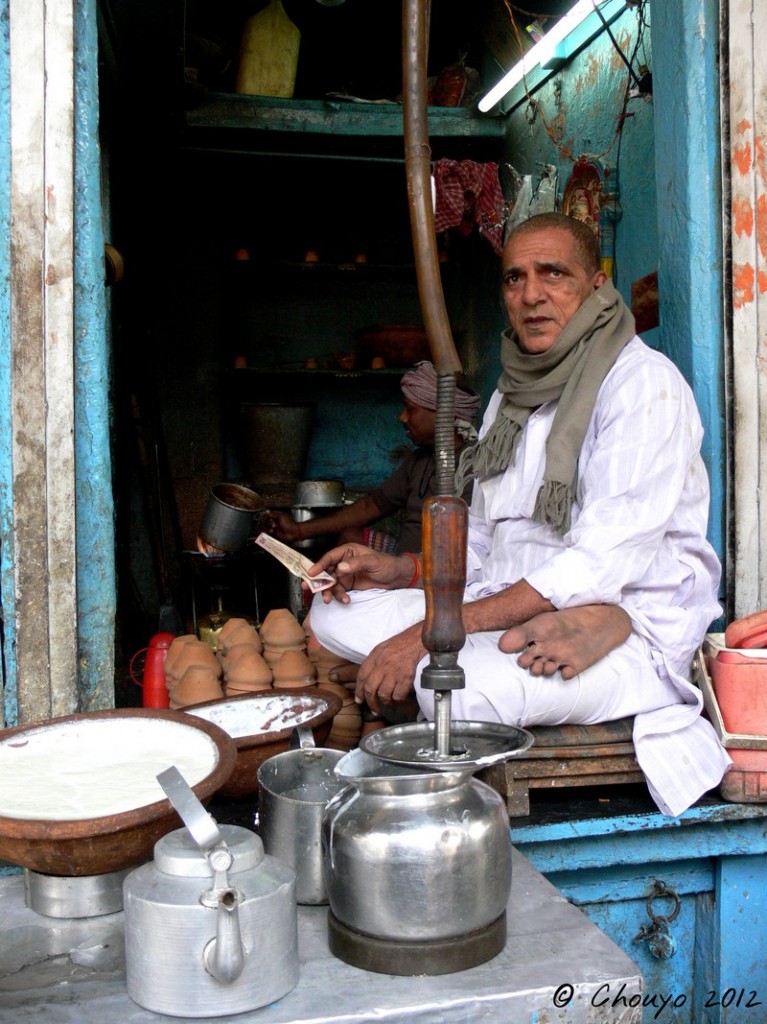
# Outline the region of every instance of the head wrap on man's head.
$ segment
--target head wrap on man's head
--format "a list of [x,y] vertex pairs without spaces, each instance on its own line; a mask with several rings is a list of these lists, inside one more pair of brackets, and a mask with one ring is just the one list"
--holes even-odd
[[[437,373],[431,361],[422,361],[406,372],[401,380],[401,389],[405,398],[413,404],[432,410],[437,410]],[[481,402],[480,397],[472,392],[457,385],[455,395],[455,419],[469,422],[474,419],[479,411]]]

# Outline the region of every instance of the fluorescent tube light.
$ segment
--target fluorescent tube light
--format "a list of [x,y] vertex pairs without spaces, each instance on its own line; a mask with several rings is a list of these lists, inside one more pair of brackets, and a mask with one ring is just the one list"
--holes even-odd
[[[522,58],[478,103],[479,111],[487,112],[509,93],[523,78],[537,67],[546,67],[555,55],[561,61],[565,57],[557,48],[598,6],[596,0],[580,0],[553,25],[540,41],[524,54]],[[608,1],[604,6],[616,6]],[[626,4],[620,4],[618,8],[622,9]]]

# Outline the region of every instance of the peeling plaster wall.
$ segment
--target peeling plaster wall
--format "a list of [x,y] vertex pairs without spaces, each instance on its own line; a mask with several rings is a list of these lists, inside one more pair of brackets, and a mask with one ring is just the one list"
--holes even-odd
[[[541,111],[524,101],[510,112],[505,158],[521,173],[539,176],[541,164],[552,163],[558,168],[560,196],[563,192],[575,159],[586,153],[618,165],[617,176],[621,216],[615,228],[615,284],[630,303],[632,282],[656,270],[659,274],[660,327],[643,333],[644,341],[665,353],[676,363],[694,390],[705,429],[703,452],[711,480],[712,496],[709,538],[722,559],[724,555],[725,431],[722,377],[721,192],[719,161],[718,9],[715,0],[697,0],[689,3],[647,5],[653,32],[646,29],[636,57],[653,71],[653,102],[630,98],[621,139],[615,137],[629,71],[604,32],[533,93]],[[610,26],[625,55],[631,56],[637,37],[637,15],[628,9]],[[482,376],[485,389],[494,382],[498,365],[486,362]]]
[[767,606],[764,481],[767,470],[767,179],[767,70],[760,54],[767,27],[767,8],[754,0],[730,0],[727,30],[729,94],[725,108],[730,133],[724,150],[731,188],[731,264],[725,268],[726,286],[731,294],[732,320],[729,326],[728,379],[731,383],[731,445],[729,449],[733,477],[729,520],[731,545],[730,586],[733,617],[751,614]]
[[[559,175],[559,193],[563,194],[575,160],[586,153],[613,167],[610,178],[615,179],[622,213],[615,230],[615,258],[614,281],[628,303],[631,299],[631,282],[657,269],[658,245],[655,183],[654,112],[653,105],[640,98],[629,99],[621,137],[617,136],[629,72],[604,32],[595,41],[552,77],[533,96],[541,111],[525,101],[510,114],[505,158],[522,173],[539,177],[542,162],[556,165]],[[614,22],[611,29],[623,52],[630,58],[637,40],[637,16],[629,10]],[[646,28],[636,59],[652,68],[651,35]],[[645,333],[646,342],[657,347],[657,331]]]
[[[554,164],[559,175],[558,190],[560,201],[576,160],[583,155],[599,158],[610,169],[611,181],[616,182],[621,214],[614,233],[614,282],[630,304],[632,282],[658,269],[658,236],[655,180],[654,105],[641,98],[629,99],[621,138],[617,132],[628,81],[628,70],[604,32],[534,91],[529,99],[509,111],[504,157],[520,174],[531,175],[538,182],[543,164]],[[632,56],[638,35],[636,13],[627,11],[612,23],[612,32],[627,57]],[[486,357],[481,375],[483,395],[493,388],[498,373],[497,359],[491,364]],[[645,28],[635,62],[653,66],[652,49],[649,28]],[[660,348],[657,328],[642,335],[649,345]],[[506,324],[499,297],[495,302],[499,329]],[[499,280],[493,285],[498,295]]]
[[[10,383],[11,377],[10,292],[10,128],[8,8],[7,0],[0,0],[0,437],[6,439],[11,437],[11,406]],[[0,444],[0,607],[3,613],[0,627],[4,636],[14,636],[13,603],[5,598],[13,589],[13,560],[11,527],[12,475],[10,443]],[[3,641],[0,669],[3,699],[0,703],[0,724],[16,721],[16,690],[8,685],[8,680],[15,677],[15,649]]]
[[[63,508],[65,520],[76,530],[76,595],[71,595],[72,577],[56,559],[46,585],[53,595],[55,582],[76,600],[76,613],[56,638],[57,647],[68,645],[77,631],[76,694],[76,710],[89,711],[114,705],[115,574],[109,408],[109,370],[104,293],[104,246],[99,173],[96,0],[76,0],[75,29],[78,49],[75,56],[74,195],[74,299],[66,313],[74,316],[74,427],[76,458],[73,508]],[[3,720],[6,725],[16,725],[23,713],[22,698],[30,698],[18,667],[22,640],[29,647],[30,635],[19,628],[21,607],[13,569],[21,564],[30,572],[30,552],[13,552],[14,528],[18,537],[20,473],[17,465],[15,481],[12,444],[13,386],[21,388],[25,383],[12,373],[10,274],[11,198],[9,11],[7,2],[0,0],[0,436],[7,443],[0,445],[0,579],[3,619]],[[56,713],[70,700],[70,681],[64,672],[54,670],[32,675],[36,695]],[[46,397],[48,418],[61,414],[61,394],[54,389]],[[63,453],[54,444],[48,453],[55,472],[62,472]],[[52,657],[49,665],[61,665],[63,657]]]

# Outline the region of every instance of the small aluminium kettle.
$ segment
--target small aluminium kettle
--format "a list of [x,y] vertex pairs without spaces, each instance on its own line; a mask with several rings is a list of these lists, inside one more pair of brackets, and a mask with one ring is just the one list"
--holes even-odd
[[242,826],[217,825],[174,766],[158,775],[158,780],[187,827],[167,834],[154,845],[154,860],[130,872],[124,883],[125,956],[128,995],[139,1005],[154,1012],[183,1017],[209,1017],[240,1013],[269,1004],[289,992],[298,982],[297,917],[294,871],[265,853],[260,838]]

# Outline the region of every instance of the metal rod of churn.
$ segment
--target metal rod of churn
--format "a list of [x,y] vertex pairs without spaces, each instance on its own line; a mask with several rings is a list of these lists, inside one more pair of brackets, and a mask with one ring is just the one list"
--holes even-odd
[[451,753],[451,691],[446,689],[435,690],[434,697],[434,749],[440,758],[447,758]]

